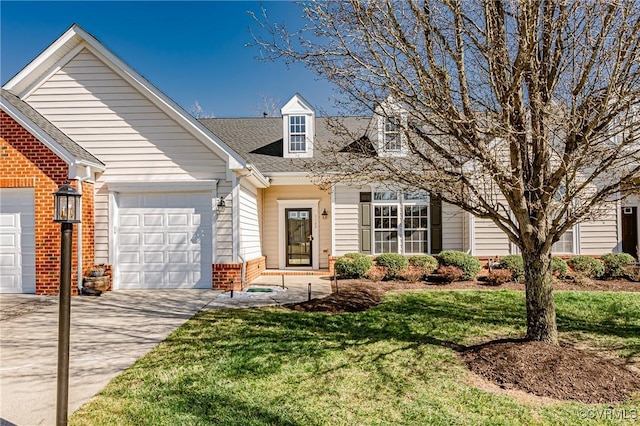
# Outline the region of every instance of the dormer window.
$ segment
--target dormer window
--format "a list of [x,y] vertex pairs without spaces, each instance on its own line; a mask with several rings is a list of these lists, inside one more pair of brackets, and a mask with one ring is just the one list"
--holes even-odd
[[306,152],[306,116],[289,116],[289,152]]
[[283,156],[286,158],[311,158],[313,155],[313,151],[315,116],[315,112],[311,105],[298,94],[296,94],[289,100],[281,110],[283,121]]
[[389,156],[393,157],[400,156],[404,156],[409,154],[407,136],[407,129],[408,115],[406,110],[390,96],[386,100],[380,103],[376,108],[374,119],[377,120],[377,134],[375,138],[377,139],[377,152],[379,156]]
[[385,119],[383,135],[383,151],[400,151],[402,147],[401,140],[401,136],[399,131],[400,125],[400,119],[397,117],[389,117]]

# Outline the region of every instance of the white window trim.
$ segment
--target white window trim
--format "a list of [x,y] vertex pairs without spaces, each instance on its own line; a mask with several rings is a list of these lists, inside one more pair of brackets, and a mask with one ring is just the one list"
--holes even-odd
[[[301,115],[293,114],[288,116],[288,147],[289,153],[294,154],[306,153],[308,148],[307,133],[307,115]],[[293,136],[303,136],[304,142],[304,149],[292,149],[293,141]],[[292,132],[291,129],[292,126],[304,126],[304,132]],[[303,123],[293,123],[290,121],[294,118],[302,118]]]
[[[431,214],[430,210],[431,202],[431,196],[427,193],[427,200],[405,200],[403,191],[392,191],[397,193],[397,198],[394,200],[375,200],[375,192],[389,192],[389,190],[380,188],[372,188],[371,205],[371,216],[373,223],[371,230],[373,234],[372,237],[372,255],[383,254],[376,251],[376,239],[375,234],[377,230],[383,230],[385,229],[375,227],[375,207],[380,205],[385,206],[389,206],[394,205],[398,207],[398,226],[395,228],[398,234],[397,245],[398,243],[398,249],[397,253],[405,255],[431,254],[431,240],[432,236],[431,223]],[[404,206],[423,205],[428,207],[427,218],[427,251],[418,253],[414,252],[408,254],[405,250],[405,238],[404,233],[406,229],[404,225]]]
[[389,115],[399,120],[399,125],[396,127],[400,145],[400,149],[386,149],[386,125],[389,119],[389,117],[381,115],[378,116],[378,155],[383,157],[406,156],[408,153],[408,146],[406,136],[404,130],[407,124],[407,118],[406,113],[399,112],[396,114]]

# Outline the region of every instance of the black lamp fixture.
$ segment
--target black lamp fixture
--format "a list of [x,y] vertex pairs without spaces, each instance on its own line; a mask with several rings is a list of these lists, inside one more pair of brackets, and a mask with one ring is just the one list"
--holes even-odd
[[82,195],[66,182],[54,194],[54,215],[53,222],[61,224],[60,278],[59,299],[58,344],[57,383],[56,418],[56,425],[67,425],[68,411],[69,377],[70,316],[70,311],[72,252],[73,223],[81,223],[80,199]]
[[328,217],[328,213],[326,209],[327,208],[324,208],[322,213],[321,214],[322,218],[326,220]]
[[67,184],[63,184],[59,188],[57,192],[53,193],[54,197],[54,217],[53,222],[58,223],[80,223],[80,202],[81,194],[78,193],[75,188]]
[[224,213],[226,206],[225,202],[223,197],[221,196],[217,204],[217,212],[220,213]]

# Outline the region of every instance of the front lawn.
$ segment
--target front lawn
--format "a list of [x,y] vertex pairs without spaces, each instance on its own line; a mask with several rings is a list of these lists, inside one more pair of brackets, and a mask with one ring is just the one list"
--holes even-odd
[[[464,424],[521,425],[542,424],[619,424],[621,417],[632,422],[640,418],[639,399],[615,406],[546,401],[536,398],[483,390],[451,347],[473,344],[501,337],[522,337],[525,332],[524,293],[515,291],[420,291],[386,296],[382,304],[366,312],[334,315],[296,312],[280,308],[214,311],[196,316],[107,386],[97,397],[72,415],[70,425],[263,425]],[[605,357],[616,357],[630,364],[640,365],[640,293],[556,292],[561,341],[591,350]]]

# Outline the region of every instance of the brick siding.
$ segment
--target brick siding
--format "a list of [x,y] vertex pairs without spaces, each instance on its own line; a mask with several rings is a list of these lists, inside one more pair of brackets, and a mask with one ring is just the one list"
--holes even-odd
[[[36,294],[58,295],[60,259],[60,224],[53,223],[53,194],[68,178],[68,165],[8,115],[4,111],[0,111],[0,161],[2,165],[0,172],[0,188],[34,188],[35,225]],[[83,265],[93,265],[94,251],[93,245],[94,235],[94,221],[93,184],[84,182],[82,188],[83,222]],[[77,294],[77,232],[74,226],[72,269],[72,294]],[[71,185],[77,188],[77,182],[72,181]]]
[[256,279],[261,276],[262,272],[266,269],[266,258],[267,257],[263,256],[246,262],[245,273],[245,279],[246,283],[250,283]]

